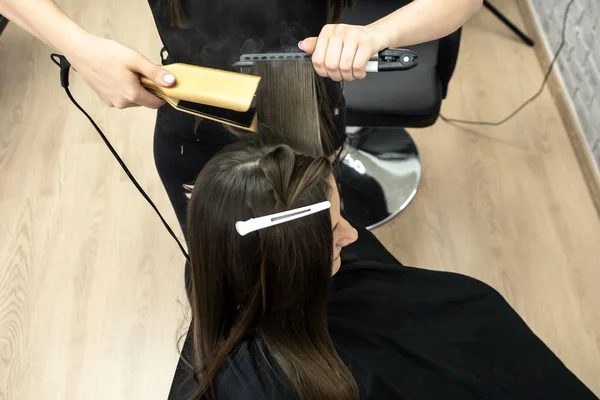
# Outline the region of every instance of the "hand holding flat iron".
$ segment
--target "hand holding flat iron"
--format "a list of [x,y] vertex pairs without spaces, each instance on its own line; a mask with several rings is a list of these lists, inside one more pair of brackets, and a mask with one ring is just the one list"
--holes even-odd
[[482,0],[454,0],[450,2],[442,0],[414,0],[366,26],[339,24],[326,25],[317,37],[306,38],[298,46],[311,55],[316,72],[321,76],[328,77],[336,81],[359,79],[366,77],[365,68],[370,58],[385,48],[400,48],[436,40],[451,34],[464,24],[482,5]]
[[335,81],[351,81],[355,79],[363,79],[366,75],[366,67],[371,57],[380,51],[388,47],[389,39],[385,31],[373,26],[366,26],[339,24],[331,24],[324,27],[318,37],[310,37],[299,43],[299,47],[304,51],[312,55],[312,61],[316,71],[321,77],[328,77]]
[[131,107],[142,106],[155,109],[161,106],[165,102],[143,88],[140,82],[140,76],[145,76],[161,86],[168,87],[174,84],[176,78],[160,66],[153,63],[138,52],[118,42],[89,34],[85,33],[64,48],[65,56],[83,79],[108,106],[122,109]]

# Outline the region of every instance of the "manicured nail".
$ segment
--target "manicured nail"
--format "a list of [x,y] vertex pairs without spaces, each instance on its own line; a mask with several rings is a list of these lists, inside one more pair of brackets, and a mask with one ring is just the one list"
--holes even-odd
[[302,42],[301,40],[298,44],[298,46],[301,50],[302,48],[303,40]]
[[169,73],[166,73],[163,78],[164,82],[168,84],[172,84],[175,80],[175,76]]

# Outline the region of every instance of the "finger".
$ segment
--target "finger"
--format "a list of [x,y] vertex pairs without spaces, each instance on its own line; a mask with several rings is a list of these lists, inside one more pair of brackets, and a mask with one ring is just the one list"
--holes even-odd
[[123,109],[135,107],[136,107],[140,106],[136,104],[128,101],[127,100],[123,100],[121,101],[117,101],[113,103],[111,102],[107,102],[110,106],[119,109]]
[[153,109],[159,108],[165,102],[155,95],[148,91],[134,78],[125,85],[123,87],[115,106],[119,108],[126,108],[134,106],[141,106]]
[[344,45],[342,37],[336,36],[330,38],[325,59],[325,67],[330,78],[335,81],[342,81],[342,74],[340,70],[340,61]]
[[317,39],[317,42],[314,51],[312,55],[312,61],[316,71],[318,75],[324,77],[328,77],[327,71],[325,67],[325,59],[327,51],[329,40],[333,30],[330,25],[326,25],[321,31]]
[[175,76],[163,68],[151,62],[145,57],[140,54],[137,55],[129,66],[131,70],[140,74],[152,80],[158,85],[166,87],[170,87],[174,84],[176,79]]
[[149,92],[140,86],[140,88],[136,95],[134,99],[134,103],[138,105],[152,109],[157,109],[165,103],[165,101],[154,95]]
[[317,43],[317,37],[311,37],[303,40],[304,41],[299,42],[299,48],[305,52],[312,55],[315,50]]
[[353,70],[354,66],[354,61],[357,51],[358,47],[358,43],[353,40],[348,40],[343,42],[343,50],[340,59],[340,67],[339,67],[342,77],[344,81],[351,81],[355,79]]
[[328,41],[329,41],[327,37],[323,37],[318,40],[315,50],[312,56],[312,60],[314,68],[318,75],[322,77],[328,77],[327,71],[325,67],[325,57],[327,50],[328,45]]
[[363,44],[359,44],[359,45],[354,58],[353,69],[353,74],[356,79],[362,79],[366,77],[366,66],[369,61],[373,55],[371,47]]

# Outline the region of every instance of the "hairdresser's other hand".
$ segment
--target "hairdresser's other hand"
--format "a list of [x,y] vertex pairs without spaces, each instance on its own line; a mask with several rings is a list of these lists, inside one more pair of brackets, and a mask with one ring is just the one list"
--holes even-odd
[[384,31],[372,26],[366,26],[338,24],[325,25],[318,37],[308,38],[299,43],[299,47],[304,51],[312,55],[312,59],[316,72],[323,77],[329,77],[335,81],[361,79],[366,76],[366,66],[371,57],[388,46],[389,39]]
[[140,75],[147,77],[159,85],[169,88],[175,81],[175,77],[160,66],[151,62],[140,53],[118,42],[92,35],[87,35],[80,45],[69,49],[63,53],[84,80],[108,106],[122,109],[130,107],[142,106],[154,109],[158,108],[165,102],[143,88],[140,82]]

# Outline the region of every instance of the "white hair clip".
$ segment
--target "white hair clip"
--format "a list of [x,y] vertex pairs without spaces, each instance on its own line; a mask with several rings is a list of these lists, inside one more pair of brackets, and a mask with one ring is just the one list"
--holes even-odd
[[330,208],[332,204],[328,201],[324,201],[316,204],[278,213],[273,214],[257,218],[252,218],[246,221],[240,221],[236,222],[235,226],[238,233],[243,236],[251,232],[304,217]]

